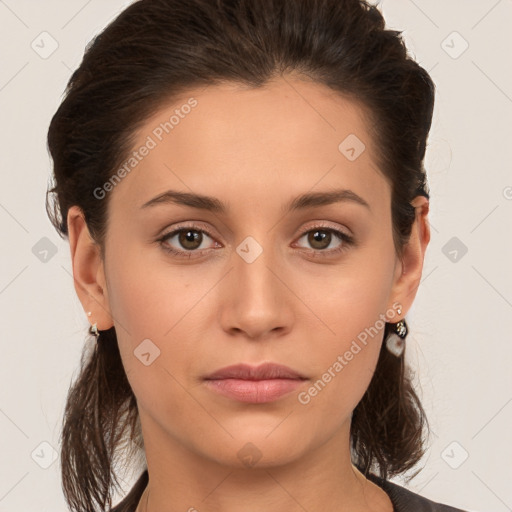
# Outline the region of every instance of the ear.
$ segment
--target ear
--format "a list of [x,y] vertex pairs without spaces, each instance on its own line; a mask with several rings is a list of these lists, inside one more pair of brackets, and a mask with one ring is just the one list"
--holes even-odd
[[415,220],[412,227],[410,238],[404,249],[403,255],[401,260],[397,261],[392,289],[390,296],[392,300],[388,307],[398,302],[402,307],[402,313],[399,319],[404,317],[414,301],[421,279],[426,248],[430,240],[430,227],[428,219],[429,205],[429,200],[423,196],[418,196],[410,203],[415,209]]
[[82,210],[76,205],[69,208],[67,217],[68,235],[70,246],[75,290],[83,307],[86,312],[91,311],[90,319],[91,324],[97,323],[98,330],[106,330],[113,326],[113,322],[109,305],[103,261],[101,257],[99,245],[91,238]]

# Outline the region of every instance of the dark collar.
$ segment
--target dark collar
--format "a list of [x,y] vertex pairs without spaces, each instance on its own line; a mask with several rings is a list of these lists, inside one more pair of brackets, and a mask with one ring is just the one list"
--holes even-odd
[[410,490],[395,483],[372,474],[368,472],[366,478],[382,488],[389,496],[394,508],[394,512],[465,512],[465,511],[445,505],[434,502]]

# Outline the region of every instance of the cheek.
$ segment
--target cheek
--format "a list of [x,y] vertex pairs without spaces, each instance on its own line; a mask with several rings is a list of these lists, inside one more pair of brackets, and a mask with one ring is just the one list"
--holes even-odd
[[165,259],[154,252],[156,258],[149,250],[144,252],[139,248],[133,251],[126,250],[126,255],[112,250],[111,261],[108,267],[109,302],[113,317],[127,336],[131,338],[134,344],[145,338],[163,339],[172,330],[174,325],[183,318],[204,293],[203,287],[197,284],[194,274],[178,267],[173,268],[165,264]]
[[[169,329],[172,318],[172,294],[162,294],[163,283],[156,281],[155,271],[146,264],[141,257],[136,256],[137,252],[128,249],[123,253],[117,249],[113,239],[110,254],[110,262],[107,262],[108,296],[111,313],[115,323],[118,342],[121,355],[126,372],[129,378],[139,372],[148,373],[141,357],[137,357],[139,347],[146,347],[150,355],[149,359],[153,361],[161,344],[159,340],[163,329]],[[146,367],[154,370],[154,365]]]
[[326,338],[334,342],[335,348],[343,348],[344,344],[355,338],[366,329],[382,331],[384,325],[380,317],[386,313],[392,283],[393,261],[369,260],[367,264],[361,259],[346,265],[332,266],[327,273],[325,269],[304,273],[294,281],[300,283],[298,295],[304,297],[304,303],[312,313],[311,318],[323,328]]
[[302,278],[302,289],[307,299],[307,304],[316,315],[310,315],[311,323],[305,329],[313,333],[316,326],[318,334],[314,350],[314,356],[310,362],[315,377],[310,387],[298,402],[313,408],[334,406],[334,413],[328,421],[339,422],[347,411],[352,411],[362,397],[370,382],[376,366],[381,348],[386,318],[385,317],[390,290],[393,261],[390,257],[388,261],[374,259],[372,264],[360,260],[358,265],[342,266],[335,269],[329,277],[307,274],[307,278]]
[[[192,341],[201,338],[199,317],[204,310],[201,301],[216,280],[208,276],[200,277],[195,273],[177,268],[170,269],[161,258],[158,262],[149,263],[141,250],[115,251],[114,241],[110,260],[107,264],[109,305],[115,322],[120,353],[128,379],[138,399],[151,402],[155,399],[155,390],[159,389],[161,393],[169,391],[174,398],[183,391],[178,382],[183,380],[182,375],[192,374],[197,348]],[[161,408],[165,400],[155,405]]]

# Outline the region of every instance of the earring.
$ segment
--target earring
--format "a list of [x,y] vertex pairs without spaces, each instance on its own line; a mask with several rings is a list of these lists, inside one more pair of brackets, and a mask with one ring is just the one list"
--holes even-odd
[[[99,332],[97,327],[97,322],[90,326],[89,331],[90,335],[91,334],[97,338],[99,337]],[[88,313],[87,311],[87,315],[90,317],[92,313],[89,311]]]
[[[387,350],[395,356],[399,357],[403,354],[405,347],[405,339],[408,333],[408,328],[404,318],[398,322],[390,325],[392,325],[393,331],[389,333],[386,339],[386,346]],[[400,315],[402,311],[400,306],[396,312]]]

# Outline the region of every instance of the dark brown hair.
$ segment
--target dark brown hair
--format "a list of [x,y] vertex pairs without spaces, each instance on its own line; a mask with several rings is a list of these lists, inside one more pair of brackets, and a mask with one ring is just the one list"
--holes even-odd
[[[363,106],[377,151],[377,165],[391,185],[393,238],[398,256],[408,240],[416,213],[410,202],[418,195],[430,197],[423,162],[434,105],[434,84],[426,71],[409,56],[399,31],[386,29],[380,10],[362,0],[138,0],[127,8],[87,46],[82,63],[70,78],[63,101],[51,121],[47,142],[54,166],[54,179],[47,193],[47,213],[62,238],[68,235],[66,219],[69,207],[77,204],[83,211],[89,230],[104,255],[108,197],[99,201],[92,192],[107,182],[133,149],[134,133],[152,114],[192,87],[230,82],[259,88],[275,77],[293,73],[326,86]],[[124,372],[114,327],[102,332],[91,356],[82,358],[80,374],[69,390],[63,422],[61,460],[63,488],[68,505],[75,511],[103,510],[112,504],[112,486],[119,485],[114,461],[123,446],[143,447],[135,397]],[[377,470],[383,478],[406,472],[418,463],[424,453],[424,434],[428,425],[404,358],[391,355],[383,343],[375,373],[366,393],[353,412],[351,427],[351,447],[354,464],[366,474]],[[386,323],[385,337],[392,326]]]

